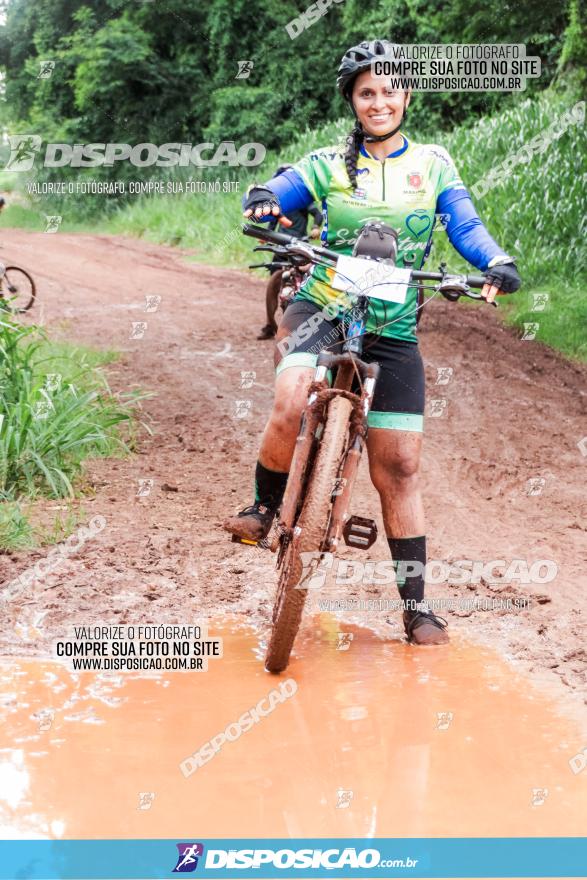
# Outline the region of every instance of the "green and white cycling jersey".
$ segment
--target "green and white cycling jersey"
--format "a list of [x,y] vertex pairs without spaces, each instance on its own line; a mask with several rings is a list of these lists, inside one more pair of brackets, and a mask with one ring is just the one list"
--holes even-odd
[[[404,138],[404,148],[382,160],[375,159],[362,146],[357,161],[357,189],[353,191],[344,162],[344,148],[334,146],[311,152],[292,168],[302,179],[314,199],[322,204],[325,223],[323,239],[326,246],[343,254],[350,254],[362,227],[371,220],[386,223],[398,232],[398,267],[409,265],[418,270],[422,265],[428,250],[436,218],[438,196],[447,189],[465,188],[447,150],[433,144],[418,144]],[[409,287],[405,303],[399,304],[372,299],[366,331],[371,332],[383,324],[382,335],[415,342],[417,288]],[[316,266],[300,290],[299,298],[306,298],[322,306],[341,295],[331,286],[334,270]]]

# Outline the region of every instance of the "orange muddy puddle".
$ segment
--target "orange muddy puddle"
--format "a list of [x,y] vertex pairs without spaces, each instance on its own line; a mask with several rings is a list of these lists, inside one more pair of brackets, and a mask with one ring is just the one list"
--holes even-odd
[[[297,655],[286,674],[277,678],[264,673],[257,635],[238,626],[210,627],[210,636],[224,636],[224,656],[203,672],[133,674],[71,673],[55,662],[5,661],[0,666],[0,837],[128,838],[290,837],[581,836],[585,829],[585,779],[572,773],[568,760],[587,744],[579,722],[514,672],[494,653],[466,644],[419,650],[398,642],[381,642],[370,631],[342,625],[325,615],[315,620],[316,630],[301,637]],[[297,691],[186,779],[178,765],[258,702],[287,677],[296,680]],[[337,649],[338,630],[354,633],[347,651]]]

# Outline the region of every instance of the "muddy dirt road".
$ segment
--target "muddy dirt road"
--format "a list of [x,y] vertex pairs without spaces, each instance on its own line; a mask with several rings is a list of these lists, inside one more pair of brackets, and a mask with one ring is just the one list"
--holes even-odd
[[[34,272],[40,292],[33,318],[51,328],[51,335],[123,352],[110,374],[116,390],[138,387],[157,393],[145,403],[155,434],[141,438],[139,453],[130,459],[91,462],[87,469],[96,494],[81,501],[88,518],[99,513],[107,519],[105,530],[52,573],[10,602],[3,617],[0,650],[6,655],[47,655],[50,632],[60,624],[186,622],[203,616],[242,615],[248,624],[264,628],[270,612],[274,585],[273,557],[234,545],[218,527],[226,513],[249,503],[258,441],[272,398],[272,345],[254,341],[263,320],[263,282],[244,273],[188,263],[181,252],[130,239],[85,235],[47,235],[4,229],[0,259],[21,264]],[[573,365],[531,341],[520,341],[487,306],[453,306],[443,301],[431,303],[422,325],[421,342],[427,369],[428,401],[443,399],[440,417],[428,410],[423,475],[431,558],[441,561],[554,560],[559,572],[552,583],[431,585],[428,597],[470,601],[447,613],[453,635],[491,645],[520,668],[583,700],[587,666],[585,618],[587,544],[584,490],[587,460],[576,444],[587,434],[585,415],[587,369]],[[399,617],[364,603],[341,616],[392,641],[403,638]],[[0,557],[0,583],[8,583],[46,553],[21,552]],[[353,512],[378,517],[378,501],[363,464]],[[352,593],[356,599],[395,599],[395,589],[370,585]],[[485,610],[481,600],[530,599],[530,608]],[[388,560],[387,544],[380,537],[367,556],[373,561]],[[157,312],[145,312],[145,296],[161,296]],[[439,368],[453,369],[449,384],[437,384]],[[141,338],[130,338],[133,322],[147,322]],[[140,481],[153,481],[149,495],[137,496]],[[252,388],[243,387],[242,373],[255,372]],[[342,556],[365,560],[345,547]],[[59,502],[43,502],[47,510],[59,508]],[[319,610],[313,596],[308,610]]]

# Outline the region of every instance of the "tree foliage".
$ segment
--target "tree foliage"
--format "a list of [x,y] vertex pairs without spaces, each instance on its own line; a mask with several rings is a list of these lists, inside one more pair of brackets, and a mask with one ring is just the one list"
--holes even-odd
[[[345,48],[364,38],[385,37],[400,42],[522,42],[543,60],[543,77],[529,89],[546,88],[559,68],[584,66],[587,53],[581,0],[570,0],[568,8],[548,0],[488,0],[476,8],[467,0],[351,0],[331,5],[324,16],[292,40],[284,27],[307,8],[306,0],[212,0],[207,5],[185,0],[50,0],[6,0],[6,24],[0,28],[0,65],[5,75],[2,120],[13,129],[32,127],[47,139],[68,138],[75,142],[200,142],[204,140],[255,140],[277,149],[300,132],[346,113],[335,87],[335,70]],[[410,111],[420,127],[447,128],[505,105],[512,99],[502,94],[448,94],[417,96]],[[56,64],[51,78],[39,79],[40,63],[48,59]],[[237,78],[240,60],[253,62],[249,77]]]

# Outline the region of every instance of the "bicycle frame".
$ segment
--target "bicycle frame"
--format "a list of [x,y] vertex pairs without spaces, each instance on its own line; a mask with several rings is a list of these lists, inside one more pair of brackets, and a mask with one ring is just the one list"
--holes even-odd
[[[293,525],[305,493],[306,484],[324,422],[328,403],[335,396],[345,396],[353,405],[348,443],[338,485],[333,487],[334,502],[322,550],[333,552],[337,548],[348,513],[352,493],[367,433],[367,421],[380,368],[377,363],[366,363],[361,358],[368,298],[361,295],[352,310],[351,326],[341,354],[335,354],[327,350],[320,351],[313,381],[309,389],[307,404],[302,417],[286,490],[282,503],[278,527],[277,541],[281,541],[282,549],[293,536]],[[358,373],[361,383],[360,394],[351,392],[353,380]],[[337,372],[334,387],[329,387],[328,372],[336,368]]]

